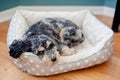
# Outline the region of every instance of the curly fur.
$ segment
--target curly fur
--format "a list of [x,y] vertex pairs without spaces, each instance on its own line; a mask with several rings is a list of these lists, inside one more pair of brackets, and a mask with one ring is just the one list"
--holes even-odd
[[29,29],[24,35],[24,39],[22,40],[14,40],[10,46],[9,49],[10,47],[10,56],[12,56],[14,58],[19,58],[20,55],[25,52],[34,52],[32,53],[39,56],[42,61],[43,57],[47,55],[50,59],[50,60],[54,62],[55,61],[57,60],[56,53],[57,51],[59,54],[64,53],[63,55],[65,55],[69,52],[73,52],[68,54],[72,54],[75,53],[73,49],[69,48],[72,46],[77,43],[81,43],[84,39],[84,36],[82,32],[78,31],[79,30],[78,26],[71,21],[63,18],[46,18],[42,20],[41,20],[38,22],[32,25]]

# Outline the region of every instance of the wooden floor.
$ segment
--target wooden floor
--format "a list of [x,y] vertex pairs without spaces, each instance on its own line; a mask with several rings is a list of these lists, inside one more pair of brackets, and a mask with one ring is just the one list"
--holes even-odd
[[[114,52],[112,56],[111,56],[109,60],[104,63],[87,69],[79,70],[74,71],[61,74],[53,76],[45,77],[38,77],[32,76],[19,70],[13,63],[8,53],[6,45],[6,36],[10,20],[6,22],[0,23],[0,80],[120,80],[120,33],[114,33]],[[112,18],[105,16],[97,15],[97,18],[104,23],[110,27],[111,27],[112,22]]]

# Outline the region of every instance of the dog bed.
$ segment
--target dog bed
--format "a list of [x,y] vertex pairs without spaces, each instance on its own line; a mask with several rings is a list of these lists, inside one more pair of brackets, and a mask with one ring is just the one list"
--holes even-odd
[[22,39],[24,33],[30,28],[28,27],[35,23],[44,18],[50,17],[48,18],[59,17],[68,19],[72,21],[77,25],[78,25],[83,32],[85,36],[85,41],[81,44],[75,47],[77,49],[77,53],[72,55],[66,56],[60,56],[58,60],[55,65],[49,66],[45,66],[40,62],[39,57],[33,54],[28,52],[24,53],[18,58],[16,59],[12,58],[17,67],[21,69],[23,71],[27,72],[32,75],[40,76],[44,76],[53,75],[70,71],[80,69],[87,68],[95,65],[100,64],[107,60],[111,55],[113,51],[113,34],[112,30],[98,20],[89,10],[74,11],[46,11],[40,12],[21,10],[17,10],[12,19],[10,23],[10,26],[8,31],[7,42],[8,49],[13,40],[18,39]]

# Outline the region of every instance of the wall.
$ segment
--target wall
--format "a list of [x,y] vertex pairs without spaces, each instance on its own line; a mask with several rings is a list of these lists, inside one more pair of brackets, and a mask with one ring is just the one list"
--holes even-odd
[[116,6],[116,4],[117,0],[105,0],[104,5],[110,7],[115,8]]
[[1,11],[15,7],[19,5],[20,1],[21,0],[0,0],[0,11]]
[[85,5],[90,6],[103,6],[104,4],[104,0],[28,0],[30,1],[26,0],[21,0],[20,5],[37,5],[42,6],[40,5],[44,6],[48,5],[47,6],[51,5],[54,6],[52,5],[59,6],[64,6],[68,5],[66,6],[71,5],[69,6],[73,5],[72,6],[80,5],[78,6],[83,5],[87,6]]
[[116,3],[116,0],[0,0],[0,11],[1,11],[15,7],[20,5],[27,6],[35,6],[33,5],[37,6],[35,5],[40,6],[106,6],[114,8]]

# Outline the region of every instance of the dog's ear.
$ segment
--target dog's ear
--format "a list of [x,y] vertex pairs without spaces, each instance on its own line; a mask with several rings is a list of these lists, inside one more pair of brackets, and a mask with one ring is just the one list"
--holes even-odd
[[23,51],[26,52],[32,52],[32,47],[31,49],[32,45],[31,41],[27,40],[24,40],[22,46]]
[[10,46],[9,47],[10,50],[9,51],[11,57],[15,58],[19,58],[22,53],[25,52],[32,52],[31,46],[32,46],[30,41],[28,40],[23,40],[25,41],[19,40],[14,40]]
[[22,53],[23,52],[21,48],[22,46],[22,41],[14,40],[10,46],[9,47],[10,51],[9,49],[10,56],[14,58],[18,58]]
[[65,28],[63,28],[59,33],[59,35],[61,42],[64,42],[64,34]]

